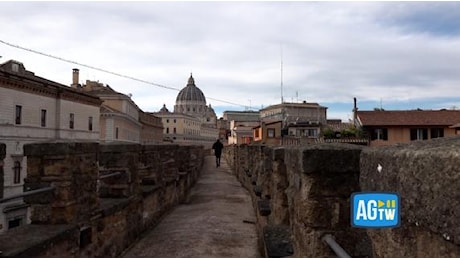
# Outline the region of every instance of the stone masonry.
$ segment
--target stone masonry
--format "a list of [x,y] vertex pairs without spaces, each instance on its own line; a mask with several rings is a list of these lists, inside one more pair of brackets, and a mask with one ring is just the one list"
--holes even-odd
[[179,203],[185,200],[187,192],[196,181],[203,163],[204,151],[202,146],[154,145],[143,146],[134,144],[101,145],[96,143],[38,143],[24,146],[29,171],[25,183],[25,190],[32,190],[45,187],[55,187],[54,191],[26,197],[25,202],[30,204],[32,224],[10,230],[0,236],[0,249],[2,256],[11,257],[116,257],[121,255],[123,251],[139,238],[142,233],[156,225],[163,214]]
[[[460,210],[458,206],[460,199],[459,191],[460,183],[460,136],[451,138],[442,138],[402,145],[398,145],[379,148],[370,148],[363,151],[361,158],[361,170],[360,181],[361,189],[367,191],[387,191],[398,192],[401,198],[401,224],[400,228],[367,230],[372,242],[376,257],[460,257]],[[382,168],[380,172],[376,170],[379,164]]]
[[[250,145],[232,146],[225,149],[225,157],[233,171],[245,188],[251,191],[254,205],[257,212],[257,225],[266,256],[276,257],[283,256],[306,257],[330,257],[336,255],[319,239],[325,234],[332,234],[337,242],[353,257],[460,257],[460,251],[460,212],[457,206],[459,199],[460,173],[460,136],[386,147],[373,148],[350,145],[327,144],[290,148]],[[398,192],[401,197],[401,227],[388,229],[367,229],[351,228],[350,219],[350,199],[352,192],[375,191]],[[381,173],[377,169],[378,165],[382,166]]]
[[334,253],[321,241],[321,236],[328,233],[334,235],[336,239],[351,255],[364,257],[373,255],[370,249],[370,242],[365,231],[350,228],[350,206],[349,198],[351,193],[359,189],[358,181],[359,177],[359,158],[362,148],[358,146],[339,144],[324,144],[322,145],[313,145],[300,148],[291,148],[245,145],[226,148],[226,157],[238,178],[247,189],[252,191],[254,206],[257,210],[257,222],[260,237],[264,237],[262,246],[265,250],[266,256],[271,257],[289,256],[298,257],[334,257]]

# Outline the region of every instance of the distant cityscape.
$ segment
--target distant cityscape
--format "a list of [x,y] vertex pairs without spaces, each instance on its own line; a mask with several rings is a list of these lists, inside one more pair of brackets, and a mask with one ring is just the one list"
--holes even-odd
[[[23,193],[24,179],[27,175],[27,159],[24,155],[23,145],[37,142],[96,142],[109,144],[136,143],[145,145],[162,143],[199,144],[208,148],[219,138],[225,145],[256,144],[287,146],[311,145],[317,143],[347,143],[370,146],[379,146],[460,135],[460,111],[447,109],[437,110],[410,110],[388,111],[381,108],[370,111],[360,111],[356,97],[353,102],[353,118],[348,122],[327,117],[327,107],[314,102],[282,102],[259,110],[233,111],[224,111],[222,117],[218,118],[212,106],[207,102],[205,94],[198,87],[191,73],[184,88],[178,92],[174,108],[169,108],[165,105],[158,111],[144,111],[137,106],[130,96],[117,92],[107,84],[96,81],[86,80],[82,83],[78,69],[69,72],[69,84],[59,83],[41,77],[26,69],[25,65],[18,61],[10,60],[0,65],[0,141],[6,144],[6,157],[4,161],[4,196],[12,196]],[[19,198],[0,205],[0,234],[16,227],[30,223],[28,205]]]

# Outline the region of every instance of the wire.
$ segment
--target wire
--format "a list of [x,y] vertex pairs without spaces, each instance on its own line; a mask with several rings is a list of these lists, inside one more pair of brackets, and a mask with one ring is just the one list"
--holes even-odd
[[[91,69],[99,71],[110,74],[124,78],[159,87],[171,90],[180,91],[181,89],[176,88],[163,85],[137,78],[119,73],[110,71],[105,69],[89,65],[63,58],[53,55],[42,52],[7,42],[0,39],[0,43],[2,43],[11,47],[23,50],[44,56],[55,59],[65,62],[77,65]],[[219,99],[208,97],[208,99],[224,103],[245,107],[244,105],[239,104]]]

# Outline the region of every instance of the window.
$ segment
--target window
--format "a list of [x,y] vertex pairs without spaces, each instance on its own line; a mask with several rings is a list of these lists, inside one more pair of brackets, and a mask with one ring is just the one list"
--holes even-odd
[[46,127],[46,112],[48,112],[44,109],[42,109],[41,112],[41,127]]
[[176,134],[176,128],[174,126],[173,130],[173,133]]
[[22,217],[15,217],[17,218],[9,219],[8,222],[8,229],[16,228],[17,227],[21,226],[22,222]]
[[273,128],[268,128],[267,131],[267,137],[272,138],[276,137],[275,136],[275,129]]
[[88,130],[91,131],[93,130],[93,117],[89,117],[88,120]]
[[176,119],[174,119],[173,122],[176,123]]
[[388,140],[388,132],[387,128],[376,128],[378,129],[374,129],[372,133],[372,140]]
[[431,138],[439,138],[444,137],[444,129],[442,128],[432,128],[431,131]]
[[15,160],[13,169],[14,175],[13,183],[16,184],[22,183],[21,182],[21,168],[22,170],[21,163],[18,161],[16,161]]
[[169,123],[169,119],[166,119],[166,123]]
[[255,138],[259,138],[259,129],[255,129],[257,130],[254,130],[254,136]]
[[308,136],[311,137],[317,137],[318,134],[317,129],[308,129]]
[[16,124],[21,124],[22,118],[22,106],[18,105],[16,105],[15,121]]
[[166,128],[166,133],[169,134],[169,127]]
[[15,63],[12,63],[12,71],[15,72],[19,72],[19,64]]
[[70,113],[69,118],[69,127],[70,129],[74,129],[74,114],[72,113]]
[[115,133],[115,139],[118,139],[119,137],[119,128],[118,127],[114,130],[116,130]]
[[424,140],[428,139],[428,132],[426,128],[415,128],[410,130],[410,134],[411,140]]

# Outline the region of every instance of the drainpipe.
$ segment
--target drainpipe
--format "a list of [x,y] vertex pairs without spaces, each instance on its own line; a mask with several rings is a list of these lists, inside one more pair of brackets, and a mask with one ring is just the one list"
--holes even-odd
[[333,236],[330,234],[326,234],[320,239],[325,243],[335,252],[338,257],[343,258],[351,258],[351,256],[335,241]]

